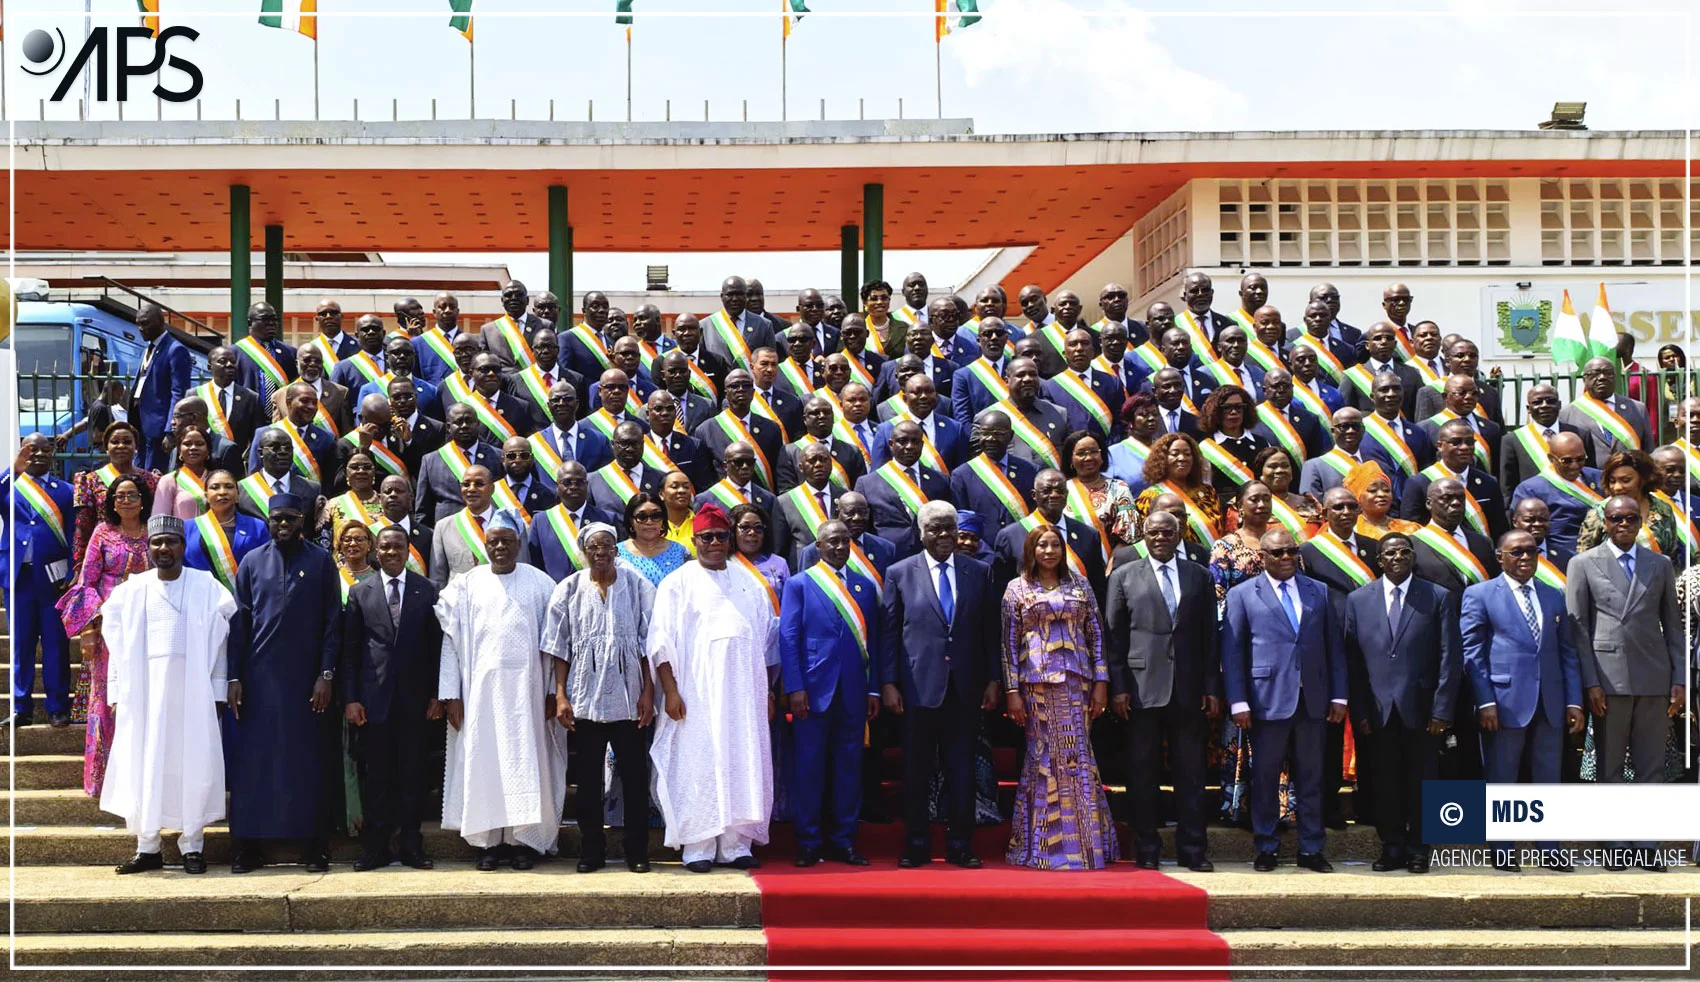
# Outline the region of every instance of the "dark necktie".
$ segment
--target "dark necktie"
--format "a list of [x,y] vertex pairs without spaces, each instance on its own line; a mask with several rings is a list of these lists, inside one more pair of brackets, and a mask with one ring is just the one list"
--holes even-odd
[[221,412],[227,419],[230,411],[229,394],[229,387],[222,389],[219,393],[219,399]]
[[390,580],[389,587],[389,608],[393,624],[399,624],[401,608],[400,580],[398,578]]
[[1395,586],[1387,610],[1387,614],[1390,637],[1397,632],[1402,609],[1401,597],[1403,592],[1404,586]]
[[946,623],[952,623],[954,616],[954,597],[948,573],[949,566],[942,563],[937,566],[937,585],[939,601]]
[[552,387],[553,381],[553,377],[552,372],[545,371],[542,375],[542,384],[545,391]]

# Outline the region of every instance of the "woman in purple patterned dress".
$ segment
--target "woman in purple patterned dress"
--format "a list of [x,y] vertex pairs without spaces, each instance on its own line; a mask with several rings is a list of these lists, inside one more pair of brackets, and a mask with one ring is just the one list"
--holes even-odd
[[1029,533],[1023,548],[1022,575],[1011,581],[1003,597],[1004,679],[1009,716],[1026,731],[1026,752],[1016,796],[1007,863],[1043,869],[1100,869],[1119,858],[1114,826],[1090,742],[1090,721],[1103,713],[1108,701],[1107,669],[1094,597],[1086,578],[1068,567],[1064,541],[1055,527],[1045,526]]
[[86,720],[84,787],[86,795],[99,798],[115,722],[106,698],[107,649],[100,632],[100,607],[114,588],[131,574],[143,571],[152,566],[147,546],[146,520],[152,500],[145,482],[137,475],[124,474],[104,488],[103,520],[93,528],[74,583],[57,604],[68,636],[80,638],[82,657],[73,699],[73,719]]

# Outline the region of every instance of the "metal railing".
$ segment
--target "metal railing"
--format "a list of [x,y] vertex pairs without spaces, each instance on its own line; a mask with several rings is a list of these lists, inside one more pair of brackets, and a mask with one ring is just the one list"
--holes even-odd
[[[17,404],[14,415],[20,436],[42,431],[57,438],[66,436],[86,417],[88,407],[99,395],[102,387],[114,378],[109,375],[42,371],[38,365],[31,371],[20,371],[17,377]],[[86,430],[65,440],[57,456],[55,472],[63,477],[104,464],[105,456],[97,447],[96,435]],[[208,379],[204,372],[196,372],[191,379],[191,385],[198,385]],[[126,402],[131,379],[120,379],[126,383]]]
[[[1650,371],[1620,372],[1617,391],[1639,402],[1646,411],[1657,444],[1669,443],[1678,436],[1674,415],[1677,405],[1684,399],[1700,393],[1700,369],[1677,369],[1670,371]],[[1526,392],[1536,384],[1551,384],[1567,406],[1582,392],[1582,379],[1580,371],[1560,371],[1550,367],[1544,370],[1520,371],[1512,374],[1492,373],[1488,377],[1499,386],[1503,417],[1508,428],[1526,422]]]

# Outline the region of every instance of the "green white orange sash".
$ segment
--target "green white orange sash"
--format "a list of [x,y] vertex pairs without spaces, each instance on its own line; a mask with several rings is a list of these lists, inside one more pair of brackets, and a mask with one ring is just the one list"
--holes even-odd
[[322,355],[322,370],[325,377],[329,377],[331,371],[340,360],[336,353],[335,348],[324,334],[318,333],[306,346],[318,348]]
[[248,357],[270,382],[273,390],[282,389],[289,381],[277,359],[261,342],[251,336],[245,336],[234,344],[235,350]]
[[371,383],[377,383],[382,388],[385,374],[379,367],[376,361],[371,354],[363,350],[356,350],[348,359],[355,367],[357,371]]
[[645,433],[641,460],[644,464],[662,474],[672,471],[676,468],[669,455],[654,437],[653,433]]
[[205,513],[192,520],[199,533],[204,551],[208,558],[212,573],[227,590],[234,591],[237,563],[229,538],[216,516],[210,513]]
[[1242,380],[1233,367],[1219,357],[1204,362],[1203,366],[1217,381],[1219,385],[1234,385],[1243,387]]
[[900,393],[892,396],[880,404],[879,408],[887,411],[887,416],[898,415],[906,411],[906,404],[903,400],[902,394]]
[[1206,461],[1220,473],[1227,477],[1238,487],[1254,480],[1254,476],[1247,466],[1218,444],[1212,436],[1198,441],[1200,453]]
[[1248,332],[1247,341],[1247,357],[1256,363],[1266,372],[1278,369],[1287,370],[1277,353],[1256,337]]
[[587,568],[588,564],[586,557],[578,541],[579,529],[565,505],[558,505],[543,512],[547,526],[554,535],[573,566],[578,569]]
[[1126,383],[1120,363],[1112,363],[1105,355],[1099,355],[1094,358],[1091,363],[1092,368],[1121,382],[1125,388]]
[[686,361],[690,372],[690,386],[700,394],[717,403],[719,399],[718,389],[713,380],[703,368],[692,358],[687,355]]
[[[1029,535],[1036,529],[1042,527],[1054,527],[1052,523],[1036,510],[1021,519],[1018,523],[1025,535]],[[1067,563],[1076,574],[1084,578],[1087,574],[1085,565],[1081,559],[1067,542],[1066,536],[1062,536],[1064,545]]]
[[[59,506],[33,476],[23,471],[14,473],[14,487],[18,489],[22,498],[28,503],[33,511],[39,516],[62,545],[69,545],[65,528],[65,518]],[[199,499],[204,507],[204,490]]]
[[857,642],[865,665],[869,660],[868,639],[868,629],[863,611],[853,598],[842,578],[822,561],[809,569],[804,573],[830,601]]
[[780,426],[782,433],[785,427],[765,397],[759,392],[754,392],[752,396],[750,407],[751,411]]
[[1444,391],[1445,379],[1437,373],[1422,359],[1413,357],[1408,362],[1418,371],[1422,384],[1437,391]]
[[896,494],[911,517],[917,516],[920,509],[929,499],[896,461],[892,459],[875,472]]
[[[1465,516],[1467,522],[1479,533],[1485,536],[1488,534],[1487,517],[1483,508],[1473,495],[1466,491],[1465,503],[1466,507]],[[1438,462],[1422,470],[1422,474],[1433,482],[1443,479],[1454,479],[1465,485],[1465,475],[1452,473],[1443,463]]]
[[850,424],[845,415],[843,406],[838,396],[828,388],[818,389],[815,394],[827,399],[833,405],[835,414],[832,435],[837,439],[853,447],[862,455],[865,467],[871,468],[871,452],[863,443]]
[[1063,329],[1055,320],[1031,333],[1035,333],[1053,349],[1060,356],[1065,356],[1066,335]]
[[[1491,462],[1490,451],[1487,442],[1480,432],[1472,426],[1472,432],[1475,444],[1474,455],[1477,462],[1484,470],[1491,470]],[[1458,414],[1448,408],[1444,408],[1426,421],[1438,427],[1453,420],[1461,418]],[[1537,458],[1538,461],[1545,458]]]
[[[831,461],[831,469],[829,477],[830,482],[846,490],[850,490],[850,484],[847,472],[835,456],[828,454]],[[808,434],[804,434],[804,436],[790,445],[800,454],[802,450],[808,446],[821,441]],[[830,443],[828,443],[828,450],[832,449]]]
[[323,402],[319,400],[315,413],[314,424],[324,429],[335,438],[341,435],[338,428],[332,420],[328,411]]
[[1550,466],[1548,459],[1550,452],[1549,442],[1543,434],[1540,425],[1531,421],[1514,431],[1515,437],[1526,454],[1537,468],[1544,469]]
[[1299,467],[1306,458],[1305,447],[1302,439],[1284,412],[1276,409],[1266,402],[1261,402],[1256,407],[1256,416],[1271,433],[1280,447],[1286,451],[1295,467]]
[[1048,437],[1015,406],[1012,401],[1006,398],[997,402],[995,406],[1009,417],[1015,437],[1025,445],[1043,462],[1046,467],[1055,468],[1059,466],[1059,457],[1056,449]]
[[535,356],[521,329],[511,316],[505,314],[492,322],[505,342],[517,366],[528,367],[535,362]]
[[289,436],[292,444],[294,465],[305,476],[317,483],[322,483],[321,472],[317,461],[311,452],[301,432],[288,418],[280,419],[277,425]]
[[1364,364],[1358,364],[1344,372],[1344,379],[1358,389],[1367,397],[1373,397],[1374,376]]
[[1686,470],[1689,484],[1700,483],[1700,456],[1697,456],[1694,448],[1687,439],[1677,439],[1673,445],[1684,451],[1686,462]]
[[1309,540],[1327,562],[1351,580],[1355,586],[1360,587],[1374,580],[1375,574],[1361,558],[1329,529],[1325,527]]
[[1443,560],[1463,578],[1468,586],[1487,581],[1487,571],[1474,556],[1454,539],[1452,535],[1431,522],[1414,532],[1414,538],[1439,553]]
[[[421,576],[428,575],[425,560],[410,540],[408,545],[409,555],[406,561],[406,567]],[[375,542],[377,537],[384,529],[393,525],[400,527],[398,522],[393,522],[380,513],[368,527],[372,533]]]
[[351,490],[333,500],[331,504],[336,507],[351,520],[356,521],[369,528],[377,520],[373,513]]
[[1209,545],[1215,541],[1216,532],[1213,524],[1202,511],[1183,487],[1171,480],[1167,480],[1159,483],[1165,490],[1176,495],[1185,503],[1187,522],[1196,539],[1200,544]]
[[710,330],[720,337],[734,361],[734,367],[749,368],[751,363],[751,351],[740,330],[733,323],[728,313],[722,308],[709,317],[707,323]]
[[485,397],[466,385],[465,381],[458,373],[445,378],[444,383],[450,394],[456,401],[472,408],[484,427],[502,440],[517,435],[517,431],[505,418]]
[[1405,327],[1395,324],[1395,339],[1398,346],[1398,355],[1400,359],[1409,362],[1415,362],[1417,358],[1414,348],[1410,340],[1408,331]]
[[1167,358],[1156,345],[1155,341],[1148,341],[1133,349],[1133,354],[1146,364],[1151,374],[1155,373],[1168,366]]
[[350,445],[372,456],[377,466],[388,474],[411,478],[404,462],[399,456],[382,443],[373,440],[364,447],[360,447],[358,431],[352,431],[341,439]]
[[1203,363],[1208,363],[1216,358],[1216,353],[1206,333],[1201,327],[1192,311],[1184,308],[1176,316],[1175,325],[1187,333],[1195,356]]
[[1535,571],[1535,578],[1540,581],[1561,591],[1566,590],[1567,580],[1565,572],[1561,570],[1545,555],[1538,555],[1537,560],[1537,567]]
[[1319,367],[1337,387],[1344,383],[1347,370],[1341,361],[1329,348],[1325,339],[1316,338],[1307,331],[1298,337],[1294,343],[1305,345],[1317,353]]
[[914,326],[920,323],[917,312],[906,304],[890,311],[889,315],[907,325]]
[[454,516],[454,527],[459,537],[475,557],[475,564],[480,565],[486,564],[490,562],[486,547],[486,534],[468,508],[464,508]]
[[466,471],[471,465],[471,461],[466,452],[451,440],[443,445],[437,452],[437,456],[449,470],[457,484],[464,480]]
[[640,346],[640,364],[654,376],[659,374],[654,366],[654,362],[660,357],[661,353],[656,344],[638,335],[637,339]]
[[95,473],[97,478],[100,480],[102,487],[110,488],[111,484],[123,474],[114,465],[109,463],[98,469]]
[[723,479],[707,489],[709,493],[715,497],[728,511],[740,504],[750,503],[750,499],[741,492],[731,483],[730,479]]
[[341,597],[342,602],[346,605],[349,596],[349,592],[356,583],[355,575],[345,567],[339,565],[337,568],[339,574]]
[[213,383],[209,381],[191,389],[190,394],[201,399],[206,404],[208,422],[215,432],[227,439],[234,440],[234,431],[226,413],[217,398],[217,391]]
[[806,484],[801,484],[787,492],[783,497],[789,500],[802,518],[811,536],[817,536],[819,527],[829,518],[815,495],[815,491]]
[[568,332],[568,336],[577,338],[598,362],[604,371],[612,366],[611,355],[605,343],[595,330],[586,324],[580,322]]
[[541,368],[534,364],[518,372],[517,376],[521,381],[528,396],[533,399],[534,403],[547,414],[549,413],[548,392],[543,383],[543,372]]
[[1078,478],[1068,481],[1065,515],[1094,529],[1098,535],[1103,559],[1107,565],[1111,555],[1111,548],[1108,533],[1096,512],[1089,491]]
[[618,423],[612,415],[604,408],[599,408],[584,419],[605,438],[612,440],[613,432]]
[[755,455],[756,477],[767,490],[773,490],[774,484],[770,462],[744,422],[727,409],[714,417],[717,426],[730,441],[747,443],[753,450]]
[[1065,370],[1053,378],[1056,383],[1070,399],[1076,403],[1100,428],[1103,433],[1109,434],[1113,427],[1113,418],[1109,407],[1104,403],[1103,399],[1072,370]]
[[1363,417],[1366,434],[1377,442],[1388,454],[1403,473],[1407,476],[1413,476],[1417,473],[1416,458],[1402,435],[1391,427],[1386,420],[1377,413],[1371,413]]
[[1617,442],[1630,448],[1641,449],[1639,439],[1634,430],[1624,418],[1604,402],[1584,393],[1573,400],[1573,405],[1597,424]]
[[1318,459],[1331,468],[1343,479],[1353,467],[1357,466],[1358,461],[1344,451],[1336,447]]
[[494,482],[492,489],[493,502],[497,508],[507,508],[516,510],[529,527],[533,515],[525,508],[505,477]]
[[271,496],[271,487],[260,474],[257,472],[242,479],[238,485],[240,491],[245,494],[258,511],[262,518],[269,519],[269,500]]
[[1332,415],[1323,399],[1306,384],[1301,382],[1295,378],[1293,382],[1293,395],[1295,400],[1322,425],[1326,428],[1330,426],[1332,421]]
[[560,468],[564,462],[559,453],[542,437],[542,430],[532,434],[527,438],[536,460],[541,461],[546,474],[552,482],[558,479]]
[[1297,542],[1302,542],[1306,540],[1306,521],[1295,509],[1279,496],[1271,494],[1271,516],[1291,533]]
[[948,476],[950,471],[934,442],[926,433],[925,426],[909,410],[905,403],[899,410],[894,419],[915,422],[922,432],[923,444],[920,463],[943,476]]
[[762,586],[768,598],[775,616],[780,614],[780,598],[773,586],[748,557],[734,548],[731,553],[731,557],[728,563],[729,567],[735,565],[744,570]]
[[804,370],[794,359],[786,358],[780,362],[779,374],[798,397],[806,397],[812,390]]
[[628,473],[619,466],[617,462],[612,462],[599,469],[596,473],[607,485],[620,500],[623,507],[639,489]]
[[871,390],[875,383],[874,377],[866,366],[861,357],[845,348],[842,352],[849,362],[852,374],[852,380],[857,381],[866,386]]
[[[1676,521],[1678,536],[1682,540],[1685,553],[1696,548],[1696,531],[1690,517],[1681,507],[1677,501],[1665,492],[1654,490],[1653,496],[1662,501],[1670,508]],[[1647,540],[1652,540],[1651,532],[1644,528]],[[1649,547],[1657,550],[1656,542]]]
[[453,355],[452,345],[445,334],[439,326],[431,326],[419,336],[425,344],[441,361],[447,367],[453,368],[457,365]]
[[982,453],[969,460],[966,465],[971,473],[996,497],[1011,519],[1021,516],[1029,511],[1029,507],[1018,490],[998,464]]
[[864,550],[856,541],[852,540],[850,544],[850,554],[846,565],[871,581],[877,590],[883,589],[883,577],[875,568]]
[[180,490],[196,502],[201,512],[205,512],[207,508],[206,489],[204,479],[186,467],[180,467],[170,475]]
[[1545,464],[1538,474],[1557,490],[1591,507],[1597,507],[1604,502],[1605,498],[1579,481],[1566,479],[1549,464]]

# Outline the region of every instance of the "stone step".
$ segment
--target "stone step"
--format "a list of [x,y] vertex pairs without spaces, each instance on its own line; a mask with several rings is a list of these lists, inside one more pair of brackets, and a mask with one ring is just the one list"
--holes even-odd
[[[1353,966],[1377,970],[1376,978],[1477,979],[1610,979],[1695,978],[1700,972],[1686,969],[1685,931],[1669,929],[1586,929],[1555,931],[1537,928],[1493,930],[1433,930],[1337,929],[1323,930],[1233,930],[1221,932],[1228,945],[1236,979],[1282,979],[1353,978],[1352,974],[1296,970],[1293,966]],[[1393,973],[1397,966],[1452,966],[1443,973]],[[1555,966],[1588,966],[1586,970],[1557,972]]]
[[8,741],[16,740],[11,749],[18,757],[48,755],[80,755],[84,752],[87,730],[85,723],[73,723],[66,727],[56,728],[47,724],[45,718],[40,718],[35,725],[15,728],[15,737],[10,728],[0,728],[0,749],[5,749]]
[[[83,779],[84,755],[80,752],[75,753],[45,754],[18,757],[12,760],[13,774],[13,787],[17,789],[34,790],[82,788]],[[82,732],[78,728],[70,727],[66,731]],[[28,731],[36,727],[21,728]]]
[[116,817],[100,811],[97,799],[86,795],[81,787],[65,789],[21,789],[5,793],[10,800],[12,820],[20,827],[27,827],[44,825],[90,827],[111,825],[119,821]]

